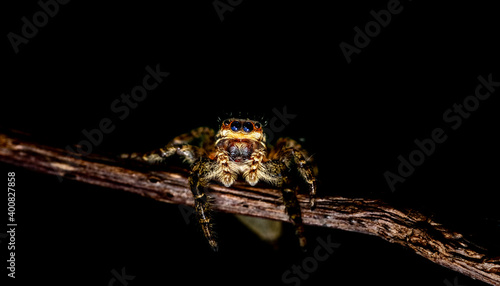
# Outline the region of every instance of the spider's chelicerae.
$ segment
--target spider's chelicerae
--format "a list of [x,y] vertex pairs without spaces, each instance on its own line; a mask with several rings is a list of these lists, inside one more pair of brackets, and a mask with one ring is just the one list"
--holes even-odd
[[218,250],[218,246],[212,226],[212,219],[210,215],[210,202],[205,191],[210,181],[217,181],[229,188],[238,178],[242,178],[249,184],[253,186],[262,181],[281,189],[286,210],[294,225],[301,247],[305,248],[306,242],[299,204],[296,195],[298,187],[298,179],[303,181],[309,192],[311,209],[315,206],[316,184],[313,168],[306,158],[307,154],[296,141],[289,138],[280,138],[275,145],[268,148],[262,123],[254,120],[237,118],[230,118],[220,121],[220,127],[216,135],[214,130],[207,127],[201,127],[175,138],[164,147],[136,158],[152,163],[162,162],[172,156],[180,156],[190,167],[189,184],[195,200],[195,208],[198,221],[208,242],[214,251]]

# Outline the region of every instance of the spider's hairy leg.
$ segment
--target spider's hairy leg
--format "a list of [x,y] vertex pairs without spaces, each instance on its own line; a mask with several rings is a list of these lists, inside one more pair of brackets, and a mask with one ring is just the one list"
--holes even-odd
[[213,162],[211,161],[201,159],[194,164],[189,177],[189,183],[194,198],[196,215],[205,237],[208,241],[213,251],[218,251],[218,244],[216,238],[216,234],[213,230],[210,199],[205,191],[207,189],[210,179]]
[[315,201],[317,189],[317,185],[314,173],[314,169],[311,165],[306,158],[304,154],[307,154],[295,140],[288,138],[280,138],[277,143],[277,147],[282,147],[276,156],[281,159],[288,168],[292,168],[295,167],[299,175],[304,181],[308,185],[310,201],[310,205],[311,209],[315,209]]
[[207,127],[201,127],[194,129],[189,133],[182,134],[176,137],[164,147],[144,154],[133,153],[131,154],[122,154],[120,158],[141,160],[150,163],[161,163],[171,156],[176,155],[180,157],[185,162],[190,165],[191,165],[213,147],[214,137],[214,131]]
[[287,213],[291,219],[294,225],[295,229],[296,236],[298,237],[300,246],[304,251],[307,243],[304,233],[304,226],[302,220],[301,211],[299,203],[296,194],[297,196],[296,190],[285,186],[282,190],[283,199]]
[[271,160],[264,163],[263,164],[265,171],[261,173],[260,179],[269,183],[277,186],[281,189],[283,201],[285,206],[285,209],[291,220],[295,228],[296,234],[299,240],[300,247],[305,250],[307,242],[304,233],[304,228],[302,220],[301,209],[298,201],[296,188],[293,187],[288,177],[286,165],[280,160]]
[[215,140],[215,134],[214,130],[208,127],[199,127],[192,130],[188,133],[183,134],[176,137],[169,144],[176,145],[183,145],[187,144],[196,146],[201,147],[204,149],[208,149],[213,147]]
[[300,175],[307,184],[309,188],[310,206],[311,210],[315,208],[315,204],[317,188],[316,180],[311,167],[307,162],[301,152],[291,148],[290,153],[291,153]]
[[147,153],[141,156],[141,160],[151,163],[161,163],[168,158],[174,155],[176,155],[182,159],[187,164],[191,165],[203,155],[204,153],[203,149],[197,147],[192,145],[181,145],[173,146],[169,144],[163,148]]

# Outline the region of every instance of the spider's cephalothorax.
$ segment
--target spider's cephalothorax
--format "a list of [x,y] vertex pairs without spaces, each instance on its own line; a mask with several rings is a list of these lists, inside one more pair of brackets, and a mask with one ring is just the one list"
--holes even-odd
[[217,250],[218,246],[212,226],[210,211],[210,202],[205,191],[210,181],[217,181],[228,187],[232,185],[234,181],[241,177],[250,185],[254,185],[261,181],[268,183],[281,189],[286,210],[295,226],[301,247],[305,247],[306,243],[299,204],[296,195],[298,186],[296,178],[300,179],[307,185],[310,196],[310,207],[315,207],[316,182],[313,169],[306,158],[306,153],[296,141],[288,138],[280,138],[274,147],[267,148],[263,126],[260,122],[248,119],[230,118],[221,121],[220,127],[216,135],[211,128],[201,127],[193,130],[189,133],[178,136],[163,148],[139,157],[133,156],[149,162],[161,162],[174,155],[180,156],[191,168],[189,179],[189,184],[195,200],[195,208],[198,220],[205,236],[213,249]]

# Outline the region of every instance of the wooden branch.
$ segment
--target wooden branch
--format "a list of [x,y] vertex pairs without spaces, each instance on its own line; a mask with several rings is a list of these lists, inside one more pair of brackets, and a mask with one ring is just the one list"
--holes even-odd
[[[436,263],[473,278],[495,285],[500,285],[500,257],[490,257],[486,250],[470,243],[463,235],[448,229],[417,211],[397,209],[379,200],[371,199],[336,197],[322,197],[317,199],[317,208],[312,211],[308,209],[308,198],[300,195],[299,200],[303,207],[303,219],[305,224],[320,226],[362,233],[376,236],[411,249],[420,255]],[[154,168],[129,167],[119,159],[93,155],[83,158],[62,149],[40,145],[12,135],[0,134],[0,161],[42,173],[55,175],[61,179],[69,179],[100,186],[123,190],[169,203],[193,205],[193,199],[188,187],[186,170],[166,166],[161,170]],[[214,209],[218,211],[259,217],[283,221],[289,221],[281,201],[280,191],[266,186],[250,186],[243,183],[235,183],[230,189],[214,183],[209,191],[215,200]]]

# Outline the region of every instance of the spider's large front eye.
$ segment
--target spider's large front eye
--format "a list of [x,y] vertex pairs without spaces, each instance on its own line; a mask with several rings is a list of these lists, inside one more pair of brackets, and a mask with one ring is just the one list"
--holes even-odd
[[241,127],[241,123],[239,121],[235,121],[233,122],[232,122],[231,126],[231,130],[236,131],[238,131]]
[[249,132],[253,130],[254,127],[252,123],[250,122],[245,122],[243,125],[243,129],[245,132]]

